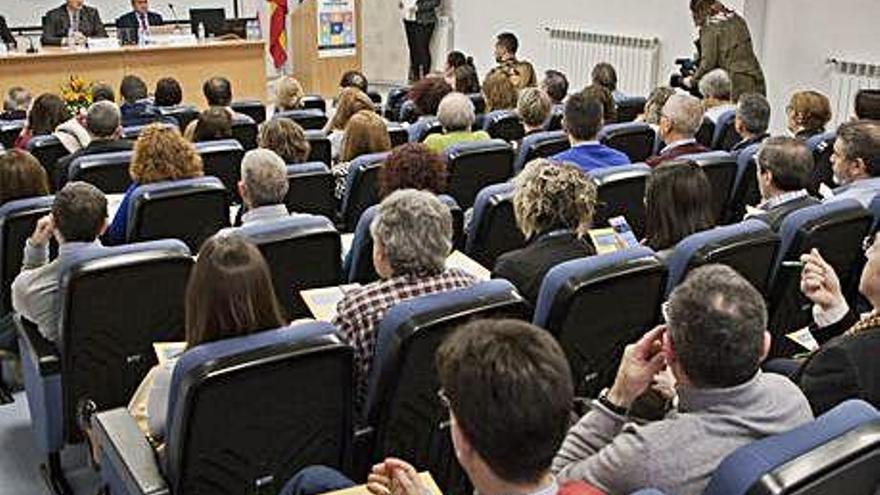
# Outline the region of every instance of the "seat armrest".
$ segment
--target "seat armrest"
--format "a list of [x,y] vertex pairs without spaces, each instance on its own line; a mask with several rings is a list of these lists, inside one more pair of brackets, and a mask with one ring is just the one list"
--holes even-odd
[[352,474],[354,479],[366,479],[375,460],[373,457],[375,446],[375,429],[370,425],[365,427],[356,429],[354,435],[352,462]]
[[97,437],[102,463],[101,470],[103,479],[111,485],[115,482],[122,486],[111,487],[111,492],[116,493],[152,495],[169,495],[170,490],[160,470],[154,450],[132,417],[125,408],[118,408],[96,414],[92,420],[92,427]]
[[20,338],[23,347],[21,351],[31,354],[32,362],[37,364],[40,376],[45,377],[61,373],[61,358],[56,345],[39,333],[37,326],[24,318],[20,314],[15,314],[14,319]]

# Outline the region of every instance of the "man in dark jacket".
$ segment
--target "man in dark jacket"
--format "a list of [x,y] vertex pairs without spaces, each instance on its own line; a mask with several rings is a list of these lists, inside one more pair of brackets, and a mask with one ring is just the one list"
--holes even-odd
[[760,94],[750,93],[741,96],[737,106],[734,128],[742,140],[731,148],[731,152],[736,153],[754,144],[763,142],[769,135],[768,131],[771,113],[771,108],[767,99]]
[[774,231],[778,231],[784,219],[790,214],[802,208],[820,204],[819,200],[809,195],[807,188],[810,182],[814,161],[813,154],[802,140],[788,137],[773,137],[764,142],[757,156],[758,174],[758,184],[762,199],[756,210],[748,213],[747,217],[756,218],[768,223]]
[[43,45],[54,45],[58,46],[83,44],[87,38],[94,37],[99,38],[108,37],[97,9],[84,5],[84,0],[67,0],[65,4],[51,10],[43,17],[41,41]]
[[115,22],[117,29],[133,29],[146,30],[153,26],[159,26],[163,24],[163,17],[158,13],[149,10],[149,0],[131,0],[132,11],[125,14],[117,18]]
[[646,163],[654,168],[664,162],[676,159],[681,156],[707,152],[707,148],[696,141],[695,137],[703,121],[703,110],[700,100],[690,95],[676,94],[668,99],[662,110],[658,132],[661,139],[666,145],[659,154],[649,158]]
[[91,138],[90,143],[84,148],[58,161],[57,189],[61,189],[68,179],[69,167],[72,162],[79,157],[111,152],[132,150],[133,142],[121,138],[122,131],[121,122],[121,115],[118,107],[110,101],[101,101],[94,104],[89,108],[86,119],[86,128]]
[[9,45],[16,45],[16,41],[9,29],[4,16],[0,15],[0,39],[4,44]]

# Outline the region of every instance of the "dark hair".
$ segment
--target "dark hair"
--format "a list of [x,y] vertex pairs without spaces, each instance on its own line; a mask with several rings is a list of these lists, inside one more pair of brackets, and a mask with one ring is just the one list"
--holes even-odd
[[454,90],[466,94],[471,94],[480,93],[481,89],[478,75],[476,69],[471,65],[458,66],[454,71],[455,86]]
[[232,138],[232,119],[228,109],[221,107],[212,107],[201,112],[196,122],[193,137],[193,142],[200,142]]
[[301,126],[289,118],[273,118],[260,125],[258,137],[258,143],[260,147],[272,150],[282,158],[286,164],[304,163],[308,158],[311,150],[311,146]]
[[355,70],[351,70],[346,72],[345,72],[341,78],[339,86],[342,88],[354,87],[361,90],[362,92],[367,93],[369,86],[368,80],[364,74]]
[[738,101],[737,114],[748,132],[755,134],[761,134],[766,133],[769,125],[771,114],[771,108],[767,99],[762,95],[755,93],[749,93],[740,96]]
[[860,120],[860,121],[842,123],[837,132],[837,140],[841,141],[845,159],[854,160],[859,159],[863,160],[867,172],[873,177],[880,177],[880,121]]
[[186,292],[186,341],[189,348],[200,344],[282,327],[285,323],[274,290],[269,269],[265,260],[258,249],[248,241],[235,235],[218,234],[205,241],[200,250],[197,261],[190,275]]
[[497,35],[496,40],[496,45],[501,46],[504,50],[513,55],[517,53],[519,46],[519,42],[517,37],[512,33],[508,32],[504,32]]
[[89,108],[86,117],[85,127],[94,138],[103,139],[113,138],[121,124],[121,115],[119,109],[114,102],[104,101],[92,104]]
[[101,101],[106,101],[115,102],[116,99],[115,94],[113,87],[108,84],[104,83],[95,83],[91,88],[92,104]]
[[607,88],[593,84],[584,89],[581,94],[587,97],[596,99],[602,104],[603,110],[603,114],[605,122],[612,123],[617,121],[617,113],[616,104],[613,99],[612,93]]
[[542,82],[542,87],[556,104],[562,103],[569,91],[569,83],[564,73],[556,70],[547,70],[543,81]]
[[32,135],[47,135],[53,133],[56,127],[69,119],[70,115],[64,101],[57,95],[49,93],[45,93],[38,96],[34,102],[27,116],[27,125]]
[[146,84],[140,77],[133,75],[127,75],[123,77],[120,86],[120,93],[125,103],[135,103],[148,97],[148,89]]
[[601,102],[595,98],[586,96],[583,94],[574,94],[566,102],[564,112],[564,118],[563,122],[566,132],[579,141],[586,141],[595,139],[603,124],[603,108]]
[[498,477],[511,483],[535,483],[548,471],[569,427],[569,413],[573,397],[573,386],[569,365],[559,345],[549,332],[521,320],[475,320],[461,327],[448,337],[436,353],[436,365],[442,389],[448,400],[457,425],[474,449]]
[[438,154],[433,152],[425,145],[421,143],[408,143],[395,148],[386,159],[378,174],[379,195],[382,199],[395,191],[401,189],[408,189],[427,190],[439,195],[446,190],[447,168],[445,160]]
[[863,89],[858,91],[855,100],[855,113],[858,119],[863,119],[880,120],[880,89]]
[[168,107],[178,105],[182,102],[182,89],[180,83],[174,78],[167,77],[159,80],[156,84],[154,99],[155,97],[154,104],[159,107]]
[[26,151],[16,149],[12,149],[4,153],[0,153],[0,206],[12,200],[49,195],[49,190],[47,173],[35,157]]
[[446,63],[448,67],[455,69],[465,66],[473,66],[473,58],[465,55],[465,54],[459,51],[451,51],[447,56]]
[[411,87],[408,97],[414,104],[420,115],[436,115],[440,101],[448,94],[452,92],[452,88],[443,78],[437,77],[425,77],[417,82]]
[[669,161],[658,166],[653,170],[646,183],[645,203],[646,213],[646,245],[657,251],[670,248],[686,237],[694,233],[712,228],[715,223],[712,207],[712,198],[711,185],[702,169],[696,163],[688,161]]
[[98,236],[107,219],[107,200],[104,194],[93,185],[83,182],[69,182],[60,191],[56,192],[52,208],[52,213],[56,229],[59,231],[65,242],[93,242]]
[[209,106],[218,106],[225,107],[230,105],[233,97],[231,84],[229,80],[223,77],[212,77],[203,83],[203,93]]
[[612,65],[606,62],[602,62],[597,64],[593,69],[591,75],[592,83],[603,87],[612,92],[616,90],[617,88],[618,79],[616,71]]
[[764,141],[757,156],[757,163],[761,171],[769,171],[772,175],[772,182],[775,187],[783,191],[796,191],[806,188],[810,185],[815,161],[812,153],[805,143],[799,139],[788,137],[773,137]]
[[693,270],[685,281],[674,290],[669,298],[668,319],[668,330],[676,356],[691,383],[700,388],[725,388],[737,386],[750,380],[758,371],[764,348],[764,333],[767,327],[767,313],[763,297],[748,281],[730,267],[721,265],[709,265]]

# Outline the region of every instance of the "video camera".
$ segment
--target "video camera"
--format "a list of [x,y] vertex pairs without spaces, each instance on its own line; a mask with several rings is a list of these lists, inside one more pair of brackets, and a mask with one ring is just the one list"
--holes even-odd
[[684,79],[693,76],[696,72],[699,65],[699,61],[691,58],[678,58],[673,62],[680,67],[679,68],[678,73],[673,73],[670,78],[670,86],[674,88],[680,88],[700,98],[698,87],[688,87],[683,84]]

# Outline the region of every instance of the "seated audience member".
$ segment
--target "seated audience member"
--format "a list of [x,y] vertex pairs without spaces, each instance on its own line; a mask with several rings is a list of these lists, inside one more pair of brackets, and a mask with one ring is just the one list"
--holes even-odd
[[229,139],[233,139],[232,128],[232,118],[230,114],[226,109],[219,107],[211,107],[201,112],[198,118],[194,121],[193,125],[188,126],[185,132],[185,137],[193,143]]
[[807,188],[810,184],[814,160],[812,153],[803,142],[795,138],[783,137],[772,137],[763,143],[756,160],[758,167],[758,184],[762,200],[753,214],[746,214],[750,218],[757,218],[769,224],[773,230],[778,231],[784,219],[790,214],[802,208],[819,204],[819,200],[809,195]]
[[443,128],[443,134],[433,134],[428,136],[424,142],[427,147],[437,153],[441,153],[451,146],[463,142],[482,141],[491,139],[488,133],[482,130],[471,131],[476,118],[473,104],[469,97],[461,93],[454,92],[446,95],[440,103],[437,114],[438,119]]
[[388,311],[398,303],[415,297],[469,287],[475,283],[475,278],[463,271],[455,268],[445,269],[445,263],[452,249],[453,230],[451,213],[446,205],[431,192],[408,189],[395,191],[381,202],[370,229],[374,244],[373,261],[380,280],[349,291],[339,303],[333,323],[339,330],[342,339],[354,348],[354,362],[356,390],[356,410],[360,411],[365,402],[369,375],[371,370],[376,339],[375,330]]
[[452,92],[452,87],[442,78],[434,76],[428,76],[414,83],[409,92],[408,97],[414,104],[417,115],[422,116],[432,116],[436,115],[440,103],[446,95]]
[[430,150],[424,143],[407,143],[394,149],[385,161],[378,174],[378,182],[379,198],[385,198],[396,190],[406,189],[425,190],[437,194],[445,193],[447,181],[447,166],[445,160],[438,154]]
[[769,135],[768,131],[771,113],[771,109],[768,101],[764,96],[754,93],[750,93],[739,96],[735,121],[735,130],[742,139],[730,151],[735,152],[740,151],[751,145],[764,141]]
[[49,187],[47,173],[36,158],[26,151],[14,149],[0,154],[0,206],[10,201],[34,197],[49,195]]
[[711,71],[701,78],[699,82],[699,90],[703,97],[702,101],[704,110],[704,115],[716,124],[721,116],[727,112],[736,109],[736,105],[732,101],[732,85],[731,80],[728,74],[724,69],[719,68]]
[[361,111],[375,111],[374,105],[368,96],[362,91],[354,87],[343,89],[337,101],[334,114],[328,121],[324,129],[331,144],[332,157],[334,161],[338,161],[342,148],[342,143],[344,132],[349,121],[354,115]]
[[234,119],[242,114],[234,111],[231,107],[233,100],[233,92],[231,83],[226,77],[212,77],[203,83],[203,93],[209,107],[221,107],[226,109]]
[[617,108],[611,92],[606,88],[595,84],[586,87],[581,93],[583,95],[589,98],[593,98],[597,100],[602,104],[603,108],[604,121],[608,123],[614,123],[617,119]]
[[629,164],[630,160],[626,154],[599,143],[596,136],[604,124],[602,104],[594,98],[587,97],[582,94],[576,94],[569,97],[566,102],[563,120],[563,126],[571,144],[571,148],[554,156],[552,160],[562,162],[570,162],[576,165],[584,172],[588,172],[594,169]]
[[275,112],[289,111],[302,108],[302,100],[305,94],[301,84],[297,79],[291,76],[285,76],[278,81],[276,86],[275,97]]
[[701,126],[703,118],[703,112],[700,100],[690,95],[680,94],[675,94],[669,97],[662,110],[658,131],[658,135],[666,145],[659,154],[649,158],[646,163],[653,167],[670,160],[674,160],[681,156],[709,151],[706,147],[696,141],[695,136]]
[[[72,154],[88,147],[91,142],[92,137],[85,125],[86,115],[73,115],[71,118],[57,126],[55,134],[67,151]],[[93,104],[104,101],[112,103],[115,107],[115,94],[112,86],[106,83],[97,83],[92,85],[90,92]],[[66,168],[59,171],[66,177]]]
[[345,129],[341,153],[339,162],[331,168],[336,182],[335,197],[340,200],[345,196],[347,177],[351,163],[355,158],[364,155],[389,151],[391,147],[390,137],[384,120],[373,110],[363,110],[352,116]]
[[[591,411],[571,429],[552,465],[557,478],[582,480],[608,493],[625,494],[652,486],[668,493],[696,495],[702,493],[720,462],[738,448],[765,437],[787,432],[814,419],[802,392],[786,377],[760,371],[759,365],[769,352],[771,337],[766,330],[767,312],[762,295],[739,274],[727,266],[710,265],[695,269],[669,297],[666,324],[656,327],[637,342],[626,347],[614,385],[600,394]],[[651,388],[657,373],[671,373],[676,384],[677,408],[661,420],[641,425],[629,421],[628,410],[636,399]]]
[[182,88],[179,82],[173,78],[167,77],[159,80],[156,84],[154,98],[154,105],[159,108],[163,108],[168,109],[177,107],[182,104],[183,97]]
[[69,111],[66,106],[65,102],[57,95],[49,93],[45,93],[38,96],[34,101],[28,113],[25,126],[15,141],[15,148],[26,150],[30,140],[33,136],[37,136],[53,134],[58,126],[71,118]]
[[132,194],[139,186],[152,183],[185,179],[203,176],[203,167],[201,158],[192,145],[182,137],[177,129],[166,128],[154,123],[142,131],[134,146],[134,151],[129,170],[132,181],[121,202],[104,239],[109,244],[121,244],[125,242],[127,233],[129,200]]
[[[60,300],[59,285],[60,270],[65,260],[73,258],[88,248],[101,245],[97,239],[107,226],[107,201],[103,193],[93,186],[82,182],[74,182],[68,184],[55,194],[51,214],[39,219],[32,235],[26,241],[21,273],[16,277],[12,285],[12,304],[15,311],[38,326],[39,332],[48,340],[56,342],[59,337]],[[53,237],[59,244],[58,257],[50,262],[49,242]]]
[[488,74],[485,79],[482,86],[482,91],[486,105],[486,113],[499,110],[515,110],[518,102],[518,95],[517,88],[503,72],[497,71],[493,71]]
[[845,123],[839,127],[831,159],[833,168],[835,182],[842,186],[835,190],[834,196],[826,201],[832,201],[849,198],[858,200],[865,208],[869,207],[871,202],[876,195],[880,193],[880,121],[865,120]]
[[662,164],[653,170],[646,183],[645,201],[646,219],[646,237],[643,243],[657,252],[671,249],[680,241],[691,234],[714,228],[711,185],[700,166],[690,161],[671,161]]
[[514,211],[518,227],[528,242],[526,247],[503,254],[498,259],[493,270],[493,277],[503,278],[512,282],[518,290],[534,307],[537,302],[539,291],[545,276],[550,269],[563,262],[596,254],[595,249],[587,236],[592,220],[597,199],[597,190],[591,179],[581,172],[575,164],[565,163],[560,164],[544,159],[538,159],[529,163],[520,174],[513,179],[516,188],[513,200]]
[[[235,235],[215,235],[204,242],[186,286],[185,309],[186,317],[185,326],[186,352],[202,344],[243,336],[283,327],[285,323],[275,294],[269,269],[259,250],[251,243]],[[172,377],[179,356],[151,369],[132,397],[127,409],[152,444],[160,453],[166,436],[167,414]]]
[[466,65],[456,69],[453,75],[453,80],[451,85],[454,91],[466,94],[477,94],[481,92],[481,88],[479,78],[475,68],[471,65]]
[[513,85],[516,90],[537,86],[537,76],[534,68],[530,62],[523,60],[518,60],[516,56],[519,46],[518,38],[512,33],[506,32],[500,34],[496,37],[495,52],[495,59],[498,64],[490,73],[499,72],[505,75]]
[[341,78],[339,86],[341,90],[351,87],[359,90],[365,94],[368,92],[369,84],[365,75],[359,71],[351,70],[344,73]]
[[591,73],[592,84],[594,85],[603,87],[611,92],[614,102],[617,103],[626,97],[626,95],[617,89],[618,77],[615,69],[611,64],[604,62],[595,65]]
[[85,156],[111,152],[132,150],[133,145],[131,141],[122,139],[121,114],[119,109],[114,103],[107,101],[100,101],[90,106],[86,115],[85,126],[90,138],[87,146],[59,160],[57,165],[58,181],[59,186],[67,181],[70,164],[76,159]]
[[454,80],[454,73],[456,69],[468,65],[473,65],[473,58],[467,56],[461,51],[454,50],[447,54],[446,61],[444,68],[444,77],[448,84],[452,85]]
[[647,98],[645,109],[643,114],[637,117],[636,121],[644,122],[652,126],[656,131],[659,127],[663,108],[670,97],[676,93],[674,89],[669,87],[662,86],[654,89]]
[[238,184],[238,189],[245,211],[241,219],[243,225],[264,221],[269,221],[290,216],[285,203],[285,198],[288,192],[289,185],[284,160],[271,150],[259,148],[246,153],[241,163],[241,179]]
[[856,119],[871,120],[880,120],[880,89],[862,89],[857,92],[855,103],[855,113]]
[[788,130],[796,137],[805,141],[813,136],[825,133],[825,128],[832,117],[830,102],[826,96],[816,91],[799,91],[793,94],[786,109]]
[[155,121],[159,116],[152,104],[148,99],[148,89],[146,83],[138,77],[133,75],[128,75],[123,78],[120,87],[120,92],[123,102],[120,106],[122,117],[123,126],[141,125],[147,123]]
[[540,86],[547,94],[551,99],[553,105],[562,105],[565,99],[568,95],[569,83],[566,76],[562,72],[555,70],[547,70]]
[[100,101],[108,101],[114,103],[116,102],[115,92],[112,86],[106,83],[95,83],[91,89],[92,103],[96,103]]
[[24,120],[27,115],[27,111],[31,103],[32,99],[31,93],[27,90],[19,86],[9,88],[4,103],[3,112],[0,116],[0,120]]
[[283,118],[275,118],[264,122],[260,127],[257,140],[259,147],[271,150],[278,154],[287,165],[307,162],[311,149],[310,145],[301,126],[289,119]]
[[805,264],[802,272],[801,291],[813,304],[814,326],[813,333],[822,346],[810,355],[795,374],[794,379],[805,393],[816,415],[823,414],[846,399],[864,399],[880,408],[880,383],[876,378],[880,373],[877,356],[880,351],[880,255],[880,245],[876,235],[869,237],[866,252],[867,261],[861,275],[859,291],[869,303],[872,311],[862,317],[855,309],[857,301],[850,305],[844,297],[839,280],[832,266],[826,262],[816,250],[800,258]]
[[552,102],[550,98],[543,90],[536,88],[525,88],[520,94],[517,106],[517,111],[522,121],[526,136],[528,135],[540,132],[544,132],[544,125],[550,116],[552,109]]

